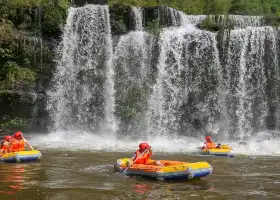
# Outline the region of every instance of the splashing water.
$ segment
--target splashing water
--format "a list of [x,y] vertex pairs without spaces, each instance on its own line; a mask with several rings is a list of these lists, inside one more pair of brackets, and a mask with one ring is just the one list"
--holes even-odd
[[[84,132],[54,132],[47,135],[29,135],[30,141],[35,147],[39,146],[41,150],[48,149],[61,149],[71,151],[83,150],[90,151],[120,152],[128,152],[129,157],[137,149],[140,142],[148,142],[152,147],[154,152],[174,153],[195,154],[199,153],[197,147],[203,146],[204,137],[189,137],[185,136],[175,137],[171,139],[167,138],[161,136],[146,140],[131,140],[123,138],[122,140],[117,140],[114,138],[106,135],[102,136]],[[276,139],[272,137],[270,132],[260,132],[256,136],[240,142],[233,142],[230,140],[217,140],[219,143],[231,145],[237,155],[267,155],[280,156],[280,152],[278,148],[280,144],[280,138]]]
[[[201,31],[189,26],[176,29],[173,28],[162,31],[160,43],[161,52],[159,57],[157,82],[154,87],[154,92],[151,97],[150,104],[150,114],[151,120],[150,134],[170,136],[183,131],[189,135],[195,135],[195,128],[189,123],[182,123],[182,121],[193,120],[196,118],[204,119],[206,124],[213,122],[214,108],[210,104],[215,105],[215,92],[205,95],[204,91],[211,87],[215,87],[215,78],[218,77],[219,67],[219,61],[217,55],[218,51],[216,45],[215,34],[209,32]],[[182,111],[185,109],[193,109],[191,110],[185,110],[188,115],[187,117]],[[211,76],[213,80],[209,79],[207,76]]]
[[[114,132],[116,128],[114,116],[114,72],[111,66],[112,49],[108,6],[88,5],[80,8],[70,8],[66,24],[64,31],[63,40],[58,50],[61,59],[57,63],[56,73],[54,74],[53,87],[48,93],[48,107],[53,124],[53,130],[92,130],[96,132],[100,129],[104,130],[104,127],[110,127],[108,132]],[[99,127],[102,122],[102,128]]]

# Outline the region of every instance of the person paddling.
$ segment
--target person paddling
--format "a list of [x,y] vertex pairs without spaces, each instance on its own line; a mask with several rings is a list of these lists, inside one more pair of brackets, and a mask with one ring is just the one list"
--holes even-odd
[[11,146],[10,151],[15,152],[20,151],[24,151],[25,149],[25,145],[26,143],[28,147],[32,150],[33,150],[33,148],[29,143],[24,137],[22,133],[22,132],[19,131],[14,133],[13,137],[10,142],[11,144]]
[[140,143],[139,145],[139,149],[134,153],[131,159],[133,162],[133,164],[146,164],[150,165],[165,166],[158,161],[149,162],[151,161],[149,159],[154,155],[152,151],[151,146],[147,143]]
[[203,146],[202,149],[206,149],[205,148],[207,149],[220,148],[221,145],[220,144],[216,145],[212,140],[210,136],[208,136],[204,139],[207,141],[205,141]]

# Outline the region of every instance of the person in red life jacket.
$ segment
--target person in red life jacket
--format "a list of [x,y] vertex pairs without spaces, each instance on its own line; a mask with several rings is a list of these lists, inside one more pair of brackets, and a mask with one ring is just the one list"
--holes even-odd
[[3,141],[1,143],[0,156],[5,153],[8,153],[10,148],[10,141],[12,138],[12,136],[5,136],[3,139]]
[[202,149],[206,149],[204,148],[209,149],[216,148],[220,148],[220,144],[216,145],[212,140],[210,136],[208,136],[204,139],[207,141],[205,141],[203,146]]
[[132,158],[130,159],[132,160],[134,164],[149,164],[161,166],[165,166],[158,161],[149,162],[151,161],[149,159],[154,155],[152,151],[151,146],[147,143],[140,143],[139,145],[139,149],[134,153]]
[[24,151],[25,149],[25,145],[26,143],[28,147],[32,150],[33,150],[33,148],[24,137],[22,133],[22,132],[19,131],[14,133],[13,137],[10,142],[11,144],[11,146],[10,151],[15,152],[20,151]]

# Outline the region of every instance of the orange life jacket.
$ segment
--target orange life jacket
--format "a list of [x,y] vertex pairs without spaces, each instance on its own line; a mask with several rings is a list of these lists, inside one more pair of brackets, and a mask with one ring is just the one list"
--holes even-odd
[[17,140],[14,138],[13,137],[10,141],[11,146],[10,147],[10,151],[13,152],[17,152],[18,150],[18,140]]
[[216,144],[213,142],[206,142],[204,143],[207,149],[216,148]]
[[19,140],[18,140],[14,138],[12,140],[11,138],[10,144],[11,142],[11,146],[10,151],[15,152],[20,151],[24,151],[25,149],[24,144],[25,146],[25,143],[23,139]]
[[3,141],[1,144],[1,149],[3,153],[5,153],[9,152],[10,143],[6,141]]
[[25,149],[24,145],[25,147],[25,141],[22,139],[18,141],[18,150],[20,151],[24,151]]
[[145,152],[142,156],[142,152],[141,154],[140,150],[137,150],[135,153],[136,156],[135,156],[133,161],[135,165],[136,164],[147,164],[149,159],[150,159],[151,155],[149,152]]

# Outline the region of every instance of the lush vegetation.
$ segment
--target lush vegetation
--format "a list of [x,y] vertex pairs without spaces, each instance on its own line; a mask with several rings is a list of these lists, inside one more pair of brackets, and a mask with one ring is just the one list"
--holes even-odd
[[0,128],[4,129],[19,130],[23,130],[27,128],[28,122],[26,119],[24,119],[16,117],[16,118],[13,119],[6,122],[0,124]]
[[61,25],[63,25],[67,15],[68,0],[55,0],[51,1],[47,0],[2,0],[0,3],[0,85],[0,90],[22,89],[31,86],[36,79],[36,74],[41,71],[43,51],[42,38],[47,37],[57,37],[60,35]]
[[[42,85],[42,79],[45,78],[50,65],[53,65],[52,60],[52,52],[49,46],[50,41],[60,37],[62,28],[65,22],[67,15],[67,11],[69,4],[68,0],[1,0],[0,3],[0,107],[2,107],[0,115],[0,128],[25,128],[32,112],[31,108],[34,102],[30,101],[28,95],[32,95],[32,91],[34,91],[38,85]],[[52,76],[47,75],[49,79]]]
[[280,4],[279,0],[109,0],[110,5],[118,4],[130,6],[149,6],[147,7],[162,5],[166,5],[183,11],[189,14],[231,14],[254,15],[276,15],[280,16]]

